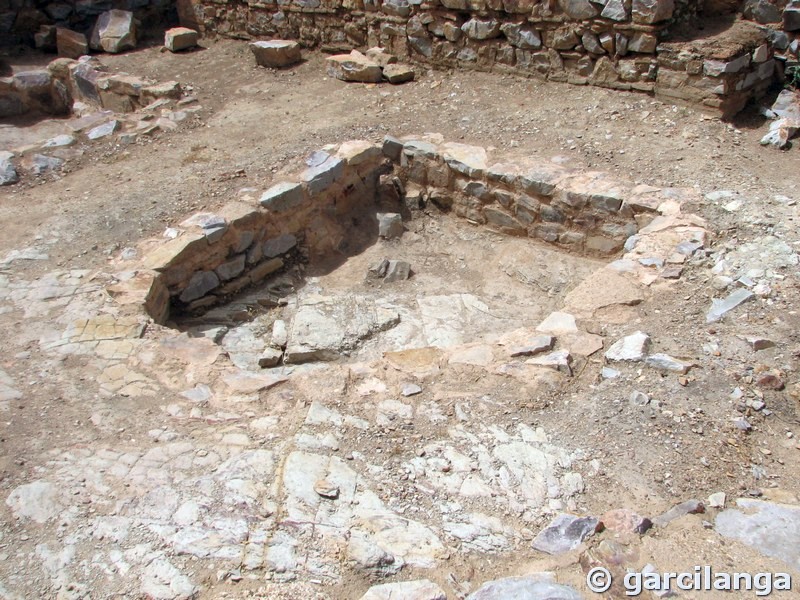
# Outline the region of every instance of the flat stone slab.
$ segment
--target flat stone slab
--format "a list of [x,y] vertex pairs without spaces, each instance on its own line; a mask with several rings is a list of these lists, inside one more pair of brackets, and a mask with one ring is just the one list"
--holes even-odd
[[527,356],[533,356],[552,349],[554,344],[555,339],[549,335],[542,335],[528,338],[524,343],[510,347],[510,357]]
[[14,489],[6,500],[6,505],[11,509],[15,516],[30,519],[40,524],[44,523],[60,514],[63,508],[58,487],[50,482],[42,480],[38,480],[31,483],[20,486]]
[[552,313],[536,327],[536,330],[548,334],[558,335],[568,333],[574,333],[578,331],[575,318],[574,316],[568,313],[556,311]]
[[766,556],[777,558],[796,570],[800,570],[800,506],[780,504],[752,499],[741,498],[736,501],[737,508],[732,508],[719,513],[715,520],[715,530],[722,536],[737,540]]
[[466,600],[582,600],[582,596],[575,590],[568,586],[558,584],[548,580],[543,573],[531,576],[503,578],[485,583],[477,590],[468,596]]
[[376,585],[370,588],[365,595],[361,597],[361,600],[446,600],[446,595],[439,586],[427,579],[413,581],[399,582]]
[[302,299],[289,329],[289,338],[285,355],[285,363],[300,363],[312,361],[332,361],[357,348],[361,341],[379,332],[387,330],[399,324],[400,318],[397,312],[379,306],[370,298],[362,296],[330,297],[314,295]]
[[755,297],[754,293],[744,288],[739,288],[723,299],[713,299],[711,307],[706,316],[707,323],[711,323],[719,321],[729,312],[741,304],[750,300]]
[[688,514],[700,514],[705,512],[705,507],[700,501],[692,499],[681,503],[673,507],[664,513],[652,519],[653,524],[659,527],[665,527],[672,521]]
[[411,81],[413,81],[415,77],[415,72],[411,66],[403,64],[390,64],[383,67],[383,77],[392,84],[399,84]]
[[566,296],[564,303],[565,309],[578,315],[585,314],[592,315],[598,310],[612,306],[633,306],[643,302],[644,294],[642,288],[629,278],[619,274],[608,268],[604,268],[597,271],[585,279]]

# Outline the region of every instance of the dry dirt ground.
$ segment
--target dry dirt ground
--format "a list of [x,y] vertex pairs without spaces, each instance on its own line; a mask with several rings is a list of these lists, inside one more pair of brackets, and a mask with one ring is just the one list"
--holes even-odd
[[[176,129],[123,147],[112,141],[85,146],[63,173],[0,188],[0,258],[28,248],[38,257],[2,262],[0,320],[4,339],[0,370],[6,402],[0,415],[0,496],[38,480],[54,482],[61,494],[40,501],[53,513],[40,524],[5,502],[0,513],[0,597],[179,597],[190,589],[201,598],[358,598],[374,583],[430,578],[455,599],[495,578],[548,570],[589,598],[585,583],[586,545],[556,558],[531,550],[530,541],[557,510],[598,516],[612,508],[629,508],[652,518],[683,501],[725,491],[730,506],[741,496],[797,505],[800,497],[798,392],[797,207],[800,153],[760,147],[764,126],[754,111],[729,124],[689,107],[666,105],[647,96],[472,72],[422,71],[416,82],[399,86],[347,84],[325,76],[324,56],[308,53],[306,62],[287,72],[256,68],[245,42],[209,41],[201,51],[174,55],[152,48],[100,59],[112,69],[187,85],[202,108]],[[682,208],[706,218],[709,237],[676,283],[655,286],[648,301],[637,307],[618,307],[582,321],[583,330],[604,336],[606,346],[636,330],[647,331],[657,350],[697,364],[686,376],[626,365],[621,379],[601,379],[603,350],[581,361],[573,376],[529,386],[469,364],[418,377],[424,394],[401,401],[414,405],[414,420],[332,430],[338,438],[335,453],[360,473],[384,503],[426,521],[442,538],[461,509],[457,493],[424,480],[414,487],[409,466],[441,451],[449,457],[444,473],[459,467],[442,440],[458,440],[463,457],[482,444],[511,444],[523,423],[552,459],[582,476],[581,488],[538,515],[488,501],[465,501],[473,512],[500,519],[471,538],[447,536],[446,551],[426,568],[411,565],[385,579],[329,554],[337,568],[244,569],[216,546],[205,556],[182,550],[166,524],[180,505],[158,491],[179,485],[167,458],[129,480],[92,476],[128,455],[140,457],[159,446],[195,456],[233,457],[232,445],[282,454],[287,440],[302,430],[313,402],[369,421],[380,403],[395,400],[408,372],[390,373],[380,362],[380,342],[332,368],[297,370],[289,383],[248,403],[220,406],[196,419],[169,388],[196,383],[165,362],[163,380],[141,384],[149,393],[116,393],[102,364],[80,353],[55,355],[46,343],[84,310],[76,290],[102,305],[101,274],[118,271],[122,251],[201,210],[214,210],[246,188],[266,189],[275,175],[328,143],[424,133],[617,175],[637,183],[695,188],[700,199]],[[329,294],[381,295],[398,306],[411,306],[419,295],[474,294],[489,306],[493,321],[471,320],[466,342],[492,340],[517,327],[535,327],[586,276],[605,262],[560,254],[528,240],[509,239],[432,212],[409,224],[410,231],[399,244],[379,243],[308,284]],[[598,538],[625,546],[632,569],[653,562],[661,571],[708,563],[727,570],[790,571],[800,580],[797,529],[788,535],[795,554],[773,558],[709,529],[718,509],[688,516],[641,537],[609,534],[586,542],[596,552]],[[719,323],[705,323],[711,297],[722,297],[716,266],[725,255],[772,289]],[[387,254],[409,260],[419,274],[390,293],[364,279],[367,268]],[[57,121],[0,126],[0,149],[14,149],[60,132]],[[646,408],[633,407],[628,399],[635,389],[653,399]],[[755,352],[742,337],[760,336],[775,346]],[[748,434],[737,429],[731,420],[744,414],[754,427]],[[784,383],[780,391],[758,381],[768,371]],[[139,509],[124,488],[146,489]],[[730,396],[738,388],[751,403],[765,402],[767,412]],[[722,594],[680,592],[686,598],[730,597]],[[282,467],[258,475],[266,488]],[[201,489],[203,461],[191,467]],[[702,196],[720,190],[733,190],[738,196]],[[232,521],[239,509],[221,501]],[[198,357],[195,376],[210,358]],[[159,371],[156,358],[142,370]],[[209,459],[208,475],[222,467]],[[171,588],[163,580],[189,579]]]

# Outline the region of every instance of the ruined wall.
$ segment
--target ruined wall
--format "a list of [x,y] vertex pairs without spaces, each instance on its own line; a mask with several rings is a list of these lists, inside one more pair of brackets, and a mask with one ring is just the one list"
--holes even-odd
[[22,44],[32,46],[36,43],[35,36],[42,26],[57,26],[88,34],[97,18],[102,13],[111,9],[131,10],[144,28],[157,24],[176,20],[175,0],[0,0],[0,47]]
[[326,259],[346,254],[352,237],[377,238],[378,228],[374,214],[387,205],[398,207],[408,218],[428,206],[502,233],[533,238],[571,252],[608,257],[621,250],[628,239],[651,220],[668,197],[656,193],[658,189],[624,183],[603,172],[574,172],[554,164],[517,156],[491,159],[485,148],[445,142],[437,134],[401,140],[387,137],[382,146],[363,141],[346,142],[336,149],[316,152],[309,157],[306,169],[269,189],[259,198],[242,198],[213,213],[198,213],[171,230],[174,239],[145,241],[142,248],[144,258],[137,269],[142,302],[151,318],[162,324],[174,313],[194,313],[223,302],[244,288],[258,284],[305,257]]
[[[767,61],[773,57],[766,33],[754,27],[732,45],[723,40],[724,56],[715,50],[715,44],[698,45],[687,54],[676,48],[666,48],[662,59],[662,44],[695,21],[701,3],[696,0],[373,0],[249,0],[179,0],[181,22],[202,31],[237,37],[298,39],[305,47],[318,47],[325,51],[348,51],[353,48],[380,46],[398,57],[446,68],[489,70],[581,85],[588,84],[617,89],[655,93],[668,101],[685,101],[720,110],[725,118],[734,115],[752,97],[758,97],[774,78],[771,69],[748,62],[737,69],[741,82],[719,82],[712,70],[704,74],[702,65],[706,58],[731,62],[751,54],[760,45],[767,43]],[[699,58],[701,72],[691,71]],[[662,68],[668,73],[659,77]],[[685,77],[674,72],[689,73]]]
[[46,68],[19,72],[10,77],[0,77],[0,118],[14,117],[28,113],[65,116],[71,114],[74,101],[80,101],[93,106],[121,113],[130,112],[163,98],[180,99],[182,92],[180,85],[175,81],[161,82],[131,76],[124,73],[112,73],[94,57],[84,56],[77,60],[62,58],[53,60]]

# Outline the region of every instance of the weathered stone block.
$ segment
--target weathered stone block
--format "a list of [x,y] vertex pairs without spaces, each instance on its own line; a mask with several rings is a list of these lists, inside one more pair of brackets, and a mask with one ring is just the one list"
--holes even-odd
[[471,178],[478,178],[483,177],[487,168],[487,154],[485,148],[457,143],[448,143],[443,145],[443,157],[447,165],[455,171]]
[[557,241],[564,228],[558,224],[550,223],[533,226],[529,231],[529,235],[541,240],[552,243]]
[[339,148],[337,152],[337,156],[345,161],[348,166],[357,166],[372,163],[376,165],[381,160],[382,152],[380,147],[364,140],[354,140],[352,141],[344,142]]
[[624,0],[608,0],[601,14],[601,16],[618,22],[627,21],[629,17],[629,11],[625,4]]
[[397,213],[378,213],[377,217],[379,229],[379,236],[385,239],[393,239],[401,237],[404,231],[402,216]]
[[511,215],[495,207],[488,206],[483,208],[483,214],[488,224],[495,227],[505,233],[517,235],[524,235],[526,232],[526,228]]
[[297,238],[291,234],[284,234],[267,240],[263,243],[262,254],[268,258],[273,258],[284,254],[296,246],[297,242]]
[[365,54],[368,59],[377,64],[382,68],[388,65],[397,63],[397,57],[386,52],[383,48],[378,47],[374,47],[367,50]]
[[199,35],[197,31],[184,27],[169,28],[165,33],[165,47],[172,52],[176,52],[196,47],[198,43]]
[[526,225],[530,225],[538,219],[541,205],[536,199],[526,195],[521,195],[516,201],[515,208],[515,212],[517,219]]
[[262,280],[269,275],[277,271],[285,265],[281,258],[273,258],[257,265],[248,273],[253,283],[256,283]]
[[590,19],[598,15],[599,11],[589,0],[559,0],[559,6],[566,15],[575,20],[581,20]]
[[532,50],[541,48],[542,42],[540,35],[536,30],[530,27],[514,23],[506,23],[501,26],[501,30],[508,40],[511,45],[517,48]]
[[353,51],[354,53],[330,56],[327,60],[327,69],[328,75],[337,79],[344,81],[370,83],[377,83],[381,81],[383,76],[380,66],[360,53]]
[[408,0],[384,0],[381,6],[381,10],[386,14],[404,18],[410,16],[411,12],[411,7]]
[[651,24],[664,21],[672,17],[675,7],[674,0],[632,0],[632,12],[634,22]]
[[244,254],[240,254],[229,260],[219,265],[215,270],[215,272],[221,281],[228,281],[238,276],[244,271],[246,258]]
[[325,152],[320,151],[312,154],[308,161],[309,167],[300,176],[301,180],[306,183],[309,193],[316,194],[323,192],[328,188],[344,174],[345,165],[344,161]]
[[657,39],[655,35],[649,34],[642,32],[637,32],[632,37],[628,43],[627,48],[630,52],[645,53],[649,54],[655,52],[657,44]]
[[399,84],[411,81],[413,81],[415,77],[415,71],[410,65],[402,64],[389,64],[383,68],[383,77],[392,84]]
[[394,161],[399,162],[400,160],[403,149],[403,142],[392,136],[387,135],[384,139],[382,147],[383,155]]
[[258,65],[270,68],[284,68],[300,62],[302,58],[298,42],[287,40],[271,40],[269,41],[259,41],[250,43],[250,48],[255,58]]
[[212,271],[199,271],[192,276],[187,286],[180,295],[180,300],[186,304],[203,296],[218,286],[220,282],[218,276]]
[[471,39],[480,40],[485,40],[497,37],[500,33],[500,22],[496,20],[485,20],[472,18],[461,26],[462,31]]
[[294,209],[304,202],[304,195],[302,185],[298,183],[282,182],[271,187],[266,191],[262,195],[259,201],[262,206],[273,212],[279,213]]
[[581,42],[585,49],[592,54],[599,55],[605,54],[606,50],[602,46],[597,35],[590,31],[586,31],[581,37]]
[[557,50],[571,50],[580,42],[573,28],[569,27],[563,27],[545,33],[545,45],[549,48]]
[[796,2],[792,2],[784,9],[782,17],[783,23],[783,28],[787,31],[796,31],[800,30],[800,5]]
[[58,55],[67,58],[76,59],[89,53],[89,49],[88,42],[85,35],[65,28],[58,27],[56,30],[56,42]]
[[92,31],[89,43],[91,48],[112,53],[116,53],[136,48],[136,28],[133,13],[129,11],[114,9],[102,13],[98,18]]
[[169,81],[156,84],[149,85],[142,89],[141,96],[142,103],[148,103],[162,98],[179,99],[182,94],[182,89],[179,83],[175,81]]

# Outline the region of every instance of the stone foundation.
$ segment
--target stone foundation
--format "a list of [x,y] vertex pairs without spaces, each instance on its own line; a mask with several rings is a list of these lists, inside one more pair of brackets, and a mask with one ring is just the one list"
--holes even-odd
[[214,213],[198,213],[169,231],[170,241],[148,240],[142,244],[144,257],[137,270],[138,283],[126,289],[136,288],[148,314],[158,323],[165,323],[172,313],[194,313],[227,301],[231,296],[248,287],[259,284],[293,264],[345,256],[353,249],[353,238],[377,239],[377,211],[391,205],[411,219],[422,209],[448,213],[505,234],[529,237],[577,254],[608,257],[621,251],[626,242],[670,203],[674,194],[669,190],[627,184],[600,172],[575,172],[557,164],[516,157],[493,157],[482,147],[444,142],[440,135],[429,135],[399,140],[388,136],[381,146],[358,140],[311,154],[307,161],[307,168],[288,180],[272,186],[258,198],[246,196]]
[[718,109],[724,118],[730,118],[740,111],[751,98],[760,98],[782,72],[775,59],[771,43],[766,40],[764,29],[746,21],[738,21],[731,28],[712,36],[685,42],[679,41],[664,43],[658,46],[658,68],[655,89],[656,96],[669,101],[681,101]]
[[179,99],[182,93],[180,85],[175,81],[160,83],[122,73],[112,73],[96,59],[85,56],[78,60],[62,58],[53,61],[44,69],[16,73],[13,77],[0,78],[0,118],[16,116],[31,112],[55,115],[67,115],[71,113],[74,101],[79,101],[111,111],[124,113],[134,111],[162,98]]

